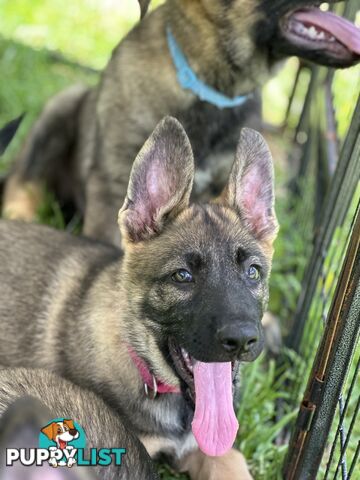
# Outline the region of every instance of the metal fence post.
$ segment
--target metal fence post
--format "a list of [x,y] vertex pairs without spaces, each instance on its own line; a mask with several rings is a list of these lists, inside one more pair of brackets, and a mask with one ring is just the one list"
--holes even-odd
[[342,270],[326,325],[301,406],[290,443],[284,470],[284,479],[289,480],[311,480],[315,479],[321,461],[336,408],[349,365],[360,334],[360,206],[358,206],[356,219]]

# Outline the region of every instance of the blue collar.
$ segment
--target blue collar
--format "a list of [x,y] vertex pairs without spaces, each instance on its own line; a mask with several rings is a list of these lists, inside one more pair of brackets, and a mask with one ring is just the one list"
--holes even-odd
[[252,94],[243,95],[232,98],[228,97],[217,91],[200,80],[190,66],[180,47],[176,41],[169,27],[167,29],[167,38],[169,50],[175,67],[177,71],[177,78],[179,83],[182,88],[190,90],[202,100],[214,105],[220,109],[227,108],[232,108],[244,104]]

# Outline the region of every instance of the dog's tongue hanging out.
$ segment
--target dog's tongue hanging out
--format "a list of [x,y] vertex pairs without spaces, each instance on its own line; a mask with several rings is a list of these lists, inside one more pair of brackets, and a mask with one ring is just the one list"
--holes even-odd
[[[360,55],[360,29],[356,27],[353,23],[331,12],[325,12],[316,8],[310,8],[308,9],[300,10],[293,13],[290,18],[294,21],[306,26],[309,30],[308,30],[310,37],[316,40],[321,41],[327,38],[324,34],[328,34],[333,41],[337,41],[345,47],[351,52],[356,55]],[[301,35],[307,36],[307,30],[301,30]],[[314,30],[310,30],[312,26]]]
[[231,362],[221,363],[205,363],[197,361],[194,366],[193,373],[194,373],[195,393],[196,397],[194,418],[192,424],[192,430],[194,435],[201,450],[206,454],[210,456],[219,456],[224,454],[231,449],[235,439],[238,428],[238,422],[236,418],[233,406],[232,381],[232,371]]

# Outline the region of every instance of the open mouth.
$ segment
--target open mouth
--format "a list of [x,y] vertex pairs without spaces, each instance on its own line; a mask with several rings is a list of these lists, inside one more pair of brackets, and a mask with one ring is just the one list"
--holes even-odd
[[194,367],[196,360],[183,348],[177,345],[174,340],[169,340],[169,350],[176,370],[181,379],[185,382],[187,388],[186,392],[195,404],[195,396],[194,373]]
[[[195,366],[198,361],[187,352],[184,348],[177,345],[175,341],[172,338],[169,342],[169,348],[170,354],[176,370],[181,379],[183,380],[186,385],[186,392],[189,396],[191,400],[195,403],[195,394],[194,371]],[[231,364],[231,380],[234,385],[239,366],[239,362],[234,360]]]
[[360,60],[360,29],[356,27],[353,23],[329,11],[323,11],[315,7],[309,7],[294,11],[284,17],[281,23],[280,27],[285,38],[293,45],[299,48],[324,54],[333,60],[335,65],[344,66]]
[[195,404],[194,418],[192,424],[192,430],[200,449],[207,455],[214,456],[223,455],[232,448],[238,428],[238,424],[233,406],[233,384],[239,362],[202,362],[194,359],[186,350],[170,340],[169,344],[170,354],[177,372],[186,385],[188,394]]

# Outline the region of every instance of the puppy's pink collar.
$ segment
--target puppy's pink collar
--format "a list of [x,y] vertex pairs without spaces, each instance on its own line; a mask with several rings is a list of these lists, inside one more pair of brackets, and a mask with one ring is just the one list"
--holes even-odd
[[[156,383],[156,389],[157,393],[180,393],[179,387],[170,385],[155,377],[151,373],[145,361],[139,357],[135,351],[130,345],[127,346],[130,356],[138,370],[144,384],[150,389],[154,390],[154,383]],[[145,386],[145,392],[147,389]]]

